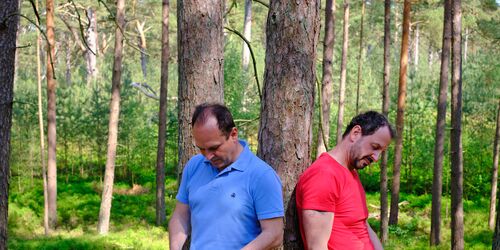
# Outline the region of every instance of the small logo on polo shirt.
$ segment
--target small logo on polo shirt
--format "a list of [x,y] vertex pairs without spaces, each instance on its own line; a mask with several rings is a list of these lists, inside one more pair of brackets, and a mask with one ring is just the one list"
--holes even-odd
[[232,193],[231,196],[233,198],[235,198],[236,194],[234,193]]

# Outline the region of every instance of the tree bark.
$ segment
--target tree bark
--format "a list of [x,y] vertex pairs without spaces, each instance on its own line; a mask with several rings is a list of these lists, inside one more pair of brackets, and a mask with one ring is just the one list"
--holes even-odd
[[118,130],[120,107],[120,93],[121,77],[122,73],[121,69],[122,65],[124,32],[125,24],[125,0],[117,0],[116,4],[117,6],[116,24],[118,25],[115,30],[115,44],[111,94],[110,109],[109,123],[107,156],[101,204],[99,214],[99,219],[97,229],[100,234],[107,234],[109,230],[109,225],[114,181],[114,177]]
[[7,250],[8,232],[8,206],[9,184],[9,177],[10,165],[9,161],[10,149],[10,131],[12,123],[12,112],[14,93],[13,94],[15,72],[16,43],[19,18],[16,14],[19,9],[19,1],[15,0],[0,1],[0,21],[4,26],[0,28],[0,49],[3,53],[0,53],[0,63],[2,66],[2,70],[0,70],[0,78],[2,82],[0,85],[0,250]]
[[363,56],[363,34],[365,10],[365,0],[361,0],[361,19],[360,26],[359,45],[358,66],[357,88],[356,97],[356,114],[360,113],[359,112],[359,104],[360,90],[360,86],[362,82],[362,76]]
[[451,241],[451,248],[454,250],[460,250],[464,249],[463,207],[463,160],[461,123],[462,119],[462,51],[461,44],[462,40],[461,31],[461,0],[453,0],[452,5],[452,49],[451,47],[452,55],[451,100],[451,132],[450,136],[451,152]]
[[404,124],[404,117],[406,97],[407,81],[408,55],[409,39],[410,22],[411,0],[404,0],[403,21],[403,27],[401,48],[400,63],[398,98],[397,108],[396,129],[396,137],[395,154],[393,172],[393,179],[391,193],[391,204],[389,222],[390,225],[396,225],[398,222],[398,210],[400,183],[400,171],[402,155]]
[[87,12],[87,19],[89,20],[89,24],[86,33],[86,40],[88,47],[86,50],[86,55],[87,77],[87,86],[91,87],[91,85],[96,79],[98,73],[97,64],[97,50],[98,46],[97,17],[96,13],[93,8],[88,7]]
[[164,224],[166,220],[165,203],[165,150],[167,121],[166,116],[167,111],[168,81],[169,42],[169,0],[163,0],[162,7],[162,46],[161,69],[160,105],[159,110],[158,146],[157,156],[156,177],[156,225],[159,226]]
[[222,103],[224,99],[223,48],[224,43],[223,34],[223,23],[224,1],[218,0],[197,1],[195,0],[180,0],[177,7],[178,13],[178,73],[179,77],[178,84],[178,108],[179,134],[178,143],[179,147],[178,168],[178,183],[180,183],[183,167],[192,156],[196,154],[196,149],[192,142],[191,125],[191,117],[194,110],[195,106],[205,102],[217,102]]
[[[43,106],[42,97],[42,83],[41,70],[42,72],[41,63],[41,48],[40,50],[41,40],[40,32],[37,28],[37,43],[36,50],[37,72],[38,101],[39,134],[40,132],[40,161],[42,169],[43,188],[44,198],[44,219],[43,217],[44,232],[46,236],[50,234],[50,230],[48,216],[48,200],[47,179],[47,175],[45,157],[45,139],[43,119],[43,113],[42,104]],[[35,2],[36,9],[38,9],[38,1]],[[42,25],[39,21],[37,25]]]
[[49,227],[53,230],[57,224],[57,177],[56,154],[56,87],[57,83],[55,78],[55,74],[52,62],[55,61],[55,42],[54,19],[54,0],[46,0],[46,17],[48,44],[46,73],[47,83],[47,118],[48,158],[48,174],[47,172],[48,180],[48,191]]
[[[390,81],[390,58],[391,38],[390,34],[391,8],[391,0],[385,0],[384,7],[384,62],[383,89],[382,93],[383,97],[382,104],[382,112],[386,117],[388,114],[390,103],[390,95],[389,91]],[[381,218],[380,225],[380,239],[382,243],[387,242],[388,238],[388,186],[387,167],[388,155],[385,150],[382,155],[382,160],[380,166],[380,201],[381,205],[380,218]]]
[[339,91],[338,115],[337,120],[337,133],[336,138],[338,143],[342,137],[343,119],[344,113],[345,91],[345,87],[347,74],[347,61],[348,45],[349,17],[349,4],[348,0],[344,0],[344,6],[343,29],[343,43],[342,52],[341,71]]
[[[324,147],[329,144],[330,122],[330,113],[333,94],[333,59],[334,53],[335,31],[335,0],[326,0],[325,17],[325,31],[323,47],[323,60],[322,65],[323,71],[321,88],[322,102],[322,110],[323,124],[320,124],[318,131],[317,142],[317,156],[328,150]],[[325,138],[325,141],[322,139]]]
[[[245,4],[244,25],[244,32],[243,34],[245,38],[249,41],[251,41],[251,35],[252,15],[252,0],[245,0]],[[243,42],[242,63],[243,69],[248,72],[248,68],[250,57],[250,51],[246,43],[244,42]]]
[[445,0],[444,5],[444,13],[443,36],[442,40],[441,63],[439,94],[437,108],[436,135],[435,139],[434,158],[433,183],[432,188],[432,200],[431,223],[430,245],[439,245],[441,242],[440,236],[441,222],[441,212],[442,180],[442,176],[444,152],[444,146],[446,119],[447,93],[448,89],[449,64],[450,58],[451,36],[451,0]]
[[320,8],[320,0],[312,1],[303,0],[293,1],[271,0],[266,29],[266,62],[264,79],[265,83],[261,108],[261,118],[260,122],[258,156],[272,166],[277,172],[282,180],[285,205],[288,209],[285,223],[284,249],[298,249],[300,238],[295,226],[294,219],[289,211],[294,209],[294,202],[290,201],[291,195],[300,174],[311,162],[310,157],[311,151],[316,59],[316,52],[320,26],[319,12]]
[[497,112],[496,127],[496,131],[494,140],[493,155],[493,162],[491,192],[490,206],[489,219],[489,225],[490,229],[494,229],[495,225],[494,226],[495,220],[494,222],[496,210],[497,187],[498,174],[498,170],[499,152],[500,148],[499,144],[500,140],[500,98],[499,100],[499,104]]

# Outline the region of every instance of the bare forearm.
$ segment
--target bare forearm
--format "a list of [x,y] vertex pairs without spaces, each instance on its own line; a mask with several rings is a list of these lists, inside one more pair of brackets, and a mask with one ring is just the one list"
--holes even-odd
[[271,249],[279,246],[282,242],[283,238],[282,233],[270,232],[262,232],[262,233],[258,235],[259,236],[245,246],[242,250],[254,250],[267,249]]
[[371,227],[368,223],[369,222],[366,222],[367,224],[368,231],[370,239],[373,245],[375,250],[383,250],[383,246],[378,237]]
[[169,224],[169,241],[170,249],[173,250],[181,250],[187,238],[188,234],[188,229],[187,225],[183,225],[179,220],[172,219]]
[[169,245],[171,250],[181,250],[186,240],[190,230],[189,209],[187,205],[178,203],[170,220],[168,225],[169,235]]

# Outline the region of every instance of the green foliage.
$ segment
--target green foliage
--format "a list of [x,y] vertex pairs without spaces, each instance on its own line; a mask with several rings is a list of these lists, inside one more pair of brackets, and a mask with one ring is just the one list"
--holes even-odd
[[[153,178],[143,187],[129,188],[127,183],[116,183],[111,215],[111,233],[106,236],[99,236],[96,231],[97,217],[100,206],[101,187],[99,183],[73,179],[67,184],[60,180],[58,184],[58,214],[59,228],[52,237],[44,237],[42,224],[43,212],[43,193],[41,181],[37,180],[33,188],[19,192],[11,192],[9,204],[9,248],[14,249],[122,249],[126,248],[141,249],[164,249],[168,243],[167,234],[165,228],[152,226],[155,221],[155,200]],[[176,192],[175,179],[167,179],[166,183],[167,191],[166,200],[167,206],[167,215],[171,214],[175,200],[172,194]]]
[[[423,195],[421,196],[401,193],[398,225],[389,226],[389,240],[383,249],[429,249],[430,222],[431,220],[431,206],[432,200],[431,195]],[[488,219],[488,213],[483,212],[488,203],[486,199],[476,201],[466,200],[464,202],[465,245],[465,249],[490,249],[493,232],[489,230],[487,223]],[[448,226],[450,222],[450,197],[445,195],[442,199],[441,245],[430,249],[450,249],[451,232]],[[366,195],[369,206],[369,222],[373,230],[378,232],[380,223],[379,218],[380,210],[373,208],[379,206],[379,193],[370,193]]]

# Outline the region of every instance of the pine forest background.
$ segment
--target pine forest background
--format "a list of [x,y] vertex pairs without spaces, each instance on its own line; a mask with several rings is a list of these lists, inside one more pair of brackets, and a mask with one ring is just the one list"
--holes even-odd
[[[44,237],[43,224],[44,206],[38,122],[37,53],[46,61],[46,41],[42,42],[41,52],[36,50],[37,28],[32,2],[21,1],[20,13],[27,18],[21,18],[18,32],[16,68],[11,136],[9,211],[9,249],[119,249],[126,248],[147,249],[166,248],[168,244],[166,225],[155,227],[155,193],[158,115],[161,69],[162,1],[146,0],[126,0],[121,98],[110,236],[99,237],[96,232],[106,159],[111,81],[113,69],[113,50],[116,6],[113,1],[57,1],[55,7],[55,55],[53,59],[57,84],[57,132],[58,230],[50,237]],[[462,0],[462,95],[463,190],[465,221],[465,247],[471,249],[490,249],[493,235],[487,224],[493,165],[493,150],[500,96],[500,5],[492,0]],[[409,62],[401,173],[400,217],[398,225],[390,226],[386,249],[428,248],[429,244],[435,137],[443,23],[443,2],[436,0],[412,0]],[[257,151],[261,102],[257,82],[263,89],[265,62],[267,6],[261,1],[252,1],[251,45],[255,56],[256,72],[251,62],[247,71],[242,66],[242,38],[227,29],[224,34],[224,101],[233,113],[242,138],[248,141],[252,150]],[[359,54],[362,62],[359,101],[359,111],[382,110],[384,38],[384,2],[380,0],[367,0],[365,8],[363,43],[360,51],[361,1],[350,2],[349,40],[345,96],[344,125],[357,113],[356,106]],[[175,202],[178,155],[178,74],[177,1],[171,0],[170,6],[166,148],[166,215],[171,215]],[[403,1],[393,1],[391,7],[391,44],[390,103],[388,117],[392,123],[396,123]],[[333,91],[328,148],[335,146],[342,47],[343,2],[337,0],[335,15],[335,38],[333,58]],[[377,231],[379,227],[380,168],[378,162],[359,173],[367,193],[372,227]],[[450,197],[450,140],[444,142],[442,226],[443,242],[438,249],[449,249]],[[316,65],[316,84],[311,158],[316,158],[319,118],[318,88],[322,74],[325,2],[321,1],[321,24]],[[88,33],[90,9],[96,14],[96,77],[88,79],[85,47],[81,41]],[[245,0],[226,0],[224,26],[243,33]],[[46,83],[43,77],[43,115],[47,114]],[[394,143],[388,150],[388,167],[394,164]],[[45,24],[45,5],[39,4],[40,23]],[[446,113],[446,139],[450,132],[451,111]],[[44,62],[41,75],[45,76],[46,67]],[[389,182],[393,170],[389,167]]]

